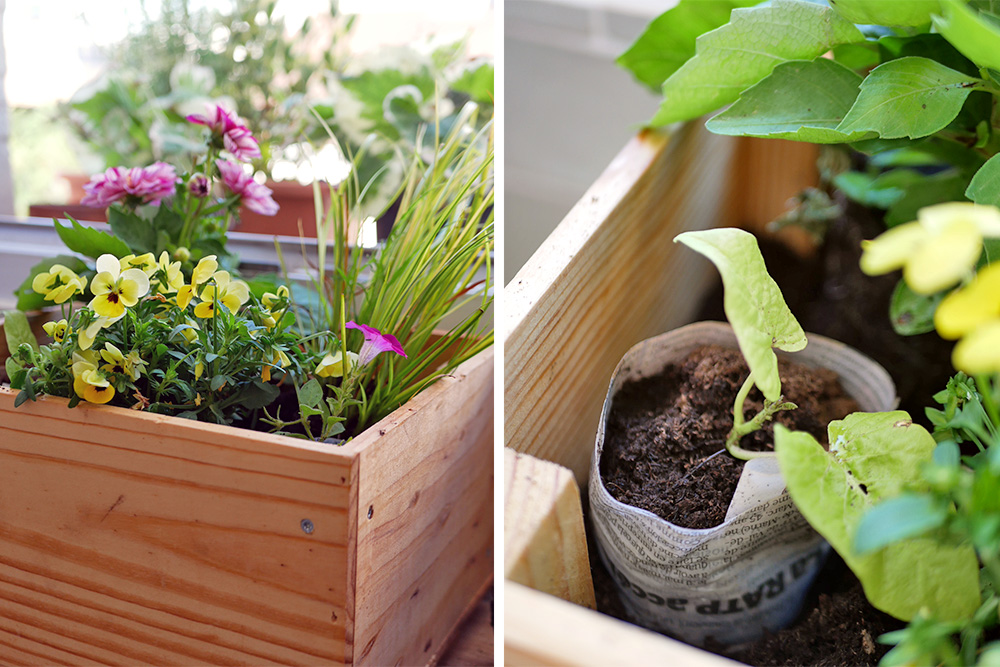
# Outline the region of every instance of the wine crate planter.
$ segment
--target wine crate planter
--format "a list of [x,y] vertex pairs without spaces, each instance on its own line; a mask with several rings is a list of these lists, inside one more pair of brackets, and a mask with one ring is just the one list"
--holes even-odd
[[462,615],[491,579],[493,520],[493,351],[490,347],[348,443],[339,447],[107,406],[82,405],[68,410],[65,399],[49,397],[14,408],[15,391],[0,387],[0,654],[12,662],[38,664],[122,663],[175,664],[426,664],[433,661]]
[[[584,489],[602,405],[613,370],[625,351],[638,341],[691,322],[714,274],[710,263],[672,241],[682,231],[729,225],[758,230],[784,210],[787,200],[816,181],[815,146],[785,142],[736,139],[709,134],[700,122],[676,126],[671,133],[644,132],[632,139],[505,289],[504,340],[504,435],[506,447],[566,467]],[[531,589],[508,582],[505,610],[505,648],[508,661],[529,660],[535,664],[603,664],[650,661],[670,656],[684,664],[720,664],[719,657]],[[505,512],[520,512],[517,498],[507,498]],[[572,562],[551,565],[552,570],[574,571]],[[535,536],[533,543],[553,542],[550,536]],[[788,243],[808,253],[798,237]],[[551,559],[566,559],[566,552],[552,551]]]

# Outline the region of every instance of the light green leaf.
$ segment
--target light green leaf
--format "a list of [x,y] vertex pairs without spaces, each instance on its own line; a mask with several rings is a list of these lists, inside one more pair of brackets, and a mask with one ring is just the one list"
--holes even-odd
[[693,118],[735,101],[741,92],[764,78],[780,63],[789,60],[809,60],[824,54],[835,45],[865,41],[858,28],[827,7],[797,0],[775,0],[768,6],[733,10],[729,24],[697,37],[695,55],[668,78],[663,86],[664,101],[651,123],[654,127]]
[[3,312],[3,329],[9,352],[14,352],[22,344],[28,344],[33,350],[38,350],[39,346],[25,313],[19,310],[8,310]]
[[947,126],[958,114],[977,80],[926,58],[916,57],[904,57],[887,62],[874,69],[861,84],[861,91],[854,105],[837,129],[842,132],[875,131],[884,139],[908,137],[912,139],[929,135]]
[[629,71],[641,82],[655,91],[659,90],[663,82],[695,54],[696,37],[728,23],[733,8],[746,7],[758,4],[761,0],[681,0],[677,5],[654,19],[628,50],[617,59],[617,63]]
[[966,197],[978,204],[1000,206],[1000,153],[990,158],[974,175],[965,193]]
[[917,335],[934,331],[934,315],[938,306],[944,297],[943,293],[931,295],[918,294],[907,286],[905,280],[900,279],[897,284],[890,301],[889,317],[894,330],[898,334],[905,336]]
[[131,253],[129,247],[121,240],[102,231],[82,225],[70,216],[71,227],[65,227],[57,219],[53,219],[53,223],[60,238],[70,250],[95,259],[106,252],[112,254],[119,258]]
[[874,132],[855,132],[847,134],[835,130],[850,109],[858,95],[862,78],[851,70],[829,59],[819,58],[809,61],[790,61],[780,64],[764,79],[742,93],[738,101],[706,123],[708,129],[717,134],[785,139],[822,144],[852,142],[876,136]]
[[921,462],[930,460],[936,445],[932,436],[923,428],[912,423],[906,412],[856,413],[829,425],[830,452],[826,451],[811,435],[803,432],[792,432],[780,425],[775,425],[775,447],[780,467],[792,499],[808,521],[833,547],[861,581],[869,601],[876,607],[903,620],[909,620],[923,606],[931,607],[942,622],[969,618],[979,605],[978,562],[974,550],[968,546],[957,547],[928,538],[909,538],[872,553],[860,555],[853,549],[853,538],[864,513],[881,501],[899,496],[907,485],[918,481]]
[[781,389],[776,357],[772,348],[795,351],[805,348],[807,341],[804,332],[787,306],[779,288],[768,273],[754,236],[742,229],[724,228],[678,234],[674,239],[702,254],[712,261],[720,272],[724,287],[724,309],[738,340],[739,346],[754,378],[754,382],[768,400],[775,401],[780,399]]
[[1000,27],[984,18],[962,2],[955,0],[941,0],[944,16],[933,16],[933,22],[935,27],[956,49],[979,66],[1000,70]]
[[886,547],[893,543],[904,539],[918,536],[943,524],[947,517],[947,510],[931,496],[905,493],[874,506],[861,516],[852,545],[858,555],[864,555]]
[[323,390],[321,384],[314,378],[312,378],[298,388],[298,400],[300,404],[315,408],[321,404],[323,395]]
[[922,26],[931,22],[931,13],[939,11],[939,5],[938,0],[829,0],[831,5],[845,18],[854,23],[890,26]]

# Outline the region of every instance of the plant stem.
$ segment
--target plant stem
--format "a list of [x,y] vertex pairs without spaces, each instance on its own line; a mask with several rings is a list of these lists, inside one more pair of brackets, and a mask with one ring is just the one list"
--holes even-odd
[[989,378],[983,374],[975,375],[976,383],[983,400],[985,409],[991,423],[995,427],[1000,425],[1000,412],[993,393],[993,387]]
[[754,385],[751,374],[744,383],[736,397],[733,411],[734,425],[727,437],[725,445],[730,454],[743,460],[749,460],[754,458],[771,457],[776,454],[772,451],[752,451],[744,449],[738,445],[742,437],[759,429],[779,411],[796,409],[796,405],[779,399],[773,402],[765,399],[763,408],[749,422],[745,421],[743,413],[743,404]]

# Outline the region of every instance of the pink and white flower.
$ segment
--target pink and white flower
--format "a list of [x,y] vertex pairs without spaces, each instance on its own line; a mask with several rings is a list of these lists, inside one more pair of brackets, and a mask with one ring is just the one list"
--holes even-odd
[[257,141],[253,136],[249,129],[242,127],[236,127],[226,132],[223,136],[224,146],[234,157],[240,160],[248,161],[261,157],[261,152]]
[[250,210],[263,215],[275,215],[280,207],[271,197],[272,191],[265,186],[253,180],[252,175],[246,172],[241,165],[227,160],[217,159],[216,163],[219,169],[224,183],[229,190],[241,197],[241,203]]
[[214,135],[223,135],[236,127],[246,129],[236,114],[232,114],[222,107],[218,105],[208,105],[208,115],[194,114],[187,116],[186,120],[193,123],[203,125],[209,128]]
[[408,358],[400,342],[392,335],[382,333],[373,327],[348,321],[344,327],[362,331],[365,339],[358,353],[358,365],[363,366],[368,364],[379,354],[383,352],[393,352],[405,358]]
[[80,203],[87,206],[106,207],[116,201],[123,199],[130,205],[157,203],[161,200],[174,194],[176,183],[181,181],[172,165],[161,162],[157,162],[152,165],[141,168],[130,168],[120,167],[110,168],[103,173],[92,177],[90,182],[83,187],[86,194]]

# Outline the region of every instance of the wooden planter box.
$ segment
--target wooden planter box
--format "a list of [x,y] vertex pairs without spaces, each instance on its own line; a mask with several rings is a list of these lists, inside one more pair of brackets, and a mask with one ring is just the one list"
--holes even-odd
[[[536,253],[505,288],[504,337],[504,437],[506,447],[564,467],[574,475],[579,488],[584,489],[601,409],[612,373],[624,352],[636,342],[691,322],[701,299],[716,274],[708,261],[672,241],[680,231],[730,225],[757,230],[784,211],[788,199],[816,180],[816,147],[788,142],[743,140],[709,134],[699,122],[678,126],[671,134],[646,132],[632,139]],[[549,575],[543,586],[522,570],[515,577],[551,595],[508,581],[505,586],[505,655],[509,664],[733,664],[727,660],[584,608],[567,591],[587,591],[590,573],[577,562],[586,545],[565,546],[565,530],[558,535],[505,533],[505,541],[538,546],[542,553],[518,553],[518,559]],[[563,494],[552,493],[547,515],[560,517],[558,521],[538,521],[536,531],[553,531],[572,524]],[[540,512],[524,507],[524,493],[505,496],[505,516]],[[519,482],[507,479],[506,488],[515,488]],[[532,493],[532,503],[546,496]]]
[[0,653],[6,662],[21,664],[425,664],[432,662],[463,613],[491,579],[493,568],[493,348],[487,349],[342,448],[112,407],[85,405],[67,410],[65,399],[47,398],[13,408],[15,392],[0,387]]

